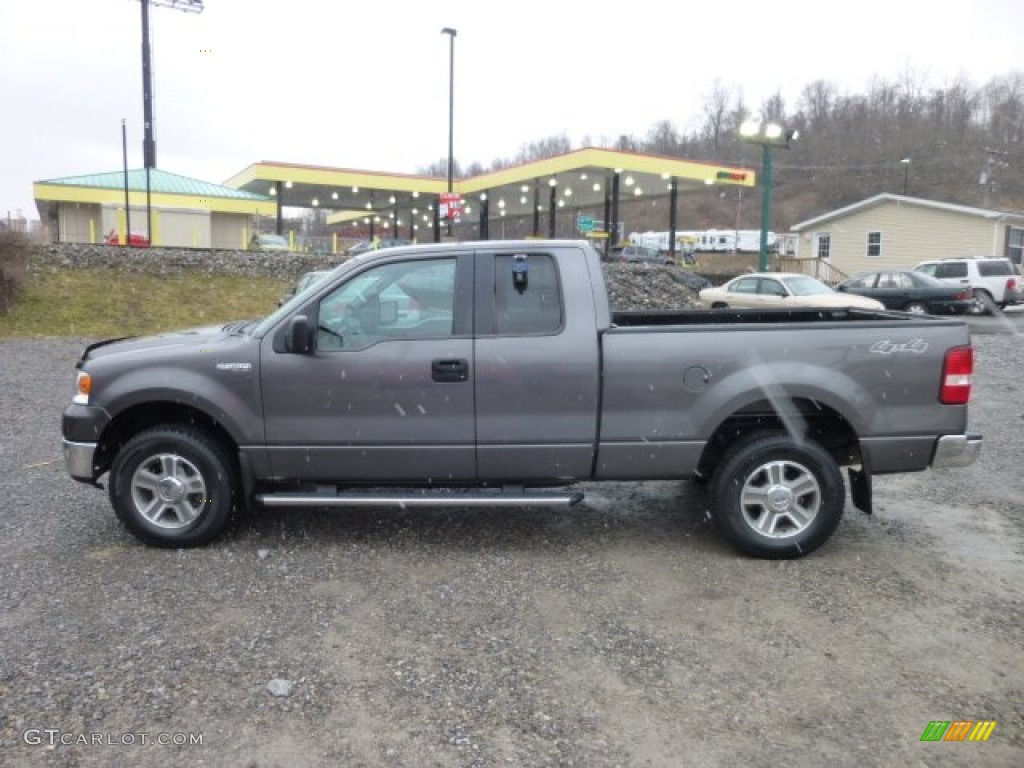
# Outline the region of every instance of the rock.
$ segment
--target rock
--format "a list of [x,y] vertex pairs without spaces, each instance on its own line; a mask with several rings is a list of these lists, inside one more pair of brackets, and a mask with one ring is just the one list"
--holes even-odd
[[291,681],[285,679],[275,678],[270,681],[266,687],[267,691],[276,697],[286,697],[290,695],[293,685]]

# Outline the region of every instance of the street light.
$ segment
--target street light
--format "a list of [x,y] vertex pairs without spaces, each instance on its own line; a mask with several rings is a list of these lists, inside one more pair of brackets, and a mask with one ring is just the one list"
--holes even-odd
[[[457,32],[454,28],[446,27],[441,30],[441,34],[448,35],[450,39],[449,94],[449,123],[447,169],[447,190],[449,194],[453,192],[453,113],[454,84],[454,42]],[[449,211],[447,228],[448,237],[452,235],[452,218]]]
[[903,195],[906,196],[908,193],[908,180],[910,167],[912,162],[912,158],[908,156],[901,159],[900,163],[904,165]]
[[798,139],[798,131],[785,129],[781,124],[773,122],[763,122],[759,120],[749,120],[740,125],[740,137],[741,141],[762,146],[762,206],[758,271],[766,271],[768,267],[768,229],[772,216],[772,147],[788,148],[791,141]]

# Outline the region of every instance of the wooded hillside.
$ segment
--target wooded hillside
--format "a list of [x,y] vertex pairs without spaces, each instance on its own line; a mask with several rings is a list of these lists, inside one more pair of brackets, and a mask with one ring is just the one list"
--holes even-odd
[[[800,221],[882,192],[906,194],[952,203],[1014,211],[1024,211],[1024,72],[1014,72],[979,86],[962,79],[942,87],[927,87],[911,73],[898,81],[875,79],[864,94],[841,93],[832,83],[819,80],[805,86],[796,104],[788,105],[778,93],[755,108],[744,103],[741,90],[714,83],[689,130],[679,129],[671,119],[658,122],[643,136],[621,136],[613,140],[585,138],[580,144],[760,168],[761,148],[739,143],[738,126],[750,116],[780,121],[800,134],[789,150],[775,150],[774,229],[783,231]],[[760,222],[760,190],[713,189],[685,195],[680,201],[680,228],[757,228]],[[565,136],[552,136],[525,144],[516,156],[458,169],[460,176],[470,176],[575,149]],[[622,214],[630,230],[666,227],[666,201],[645,201],[626,205]],[[422,171],[445,175],[445,158]]]

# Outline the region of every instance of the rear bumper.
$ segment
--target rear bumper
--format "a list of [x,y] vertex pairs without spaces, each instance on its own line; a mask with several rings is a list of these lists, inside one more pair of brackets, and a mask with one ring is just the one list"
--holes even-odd
[[975,434],[951,434],[939,436],[861,438],[860,445],[865,464],[873,475],[922,471],[929,468],[948,468],[970,466],[976,459],[982,446],[982,436]]
[[966,467],[974,463],[981,449],[983,440],[982,435],[972,434],[965,435],[948,435],[938,438],[931,464],[931,468],[945,468]]

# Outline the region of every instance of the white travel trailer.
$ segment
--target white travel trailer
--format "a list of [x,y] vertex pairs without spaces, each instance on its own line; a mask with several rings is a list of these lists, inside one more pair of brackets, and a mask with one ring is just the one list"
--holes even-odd
[[[723,253],[742,252],[757,253],[760,249],[760,230],[710,229],[706,230],[681,230],[676,232],[676,252],[719,252]],[[630,244],[654,248],[664,251],[669,251],[669,233],[665,231],[657,232],[631,232],[628,238]],[[773,232],[767,232],[768,250],[774,250],[779,242],[778,236]]]

